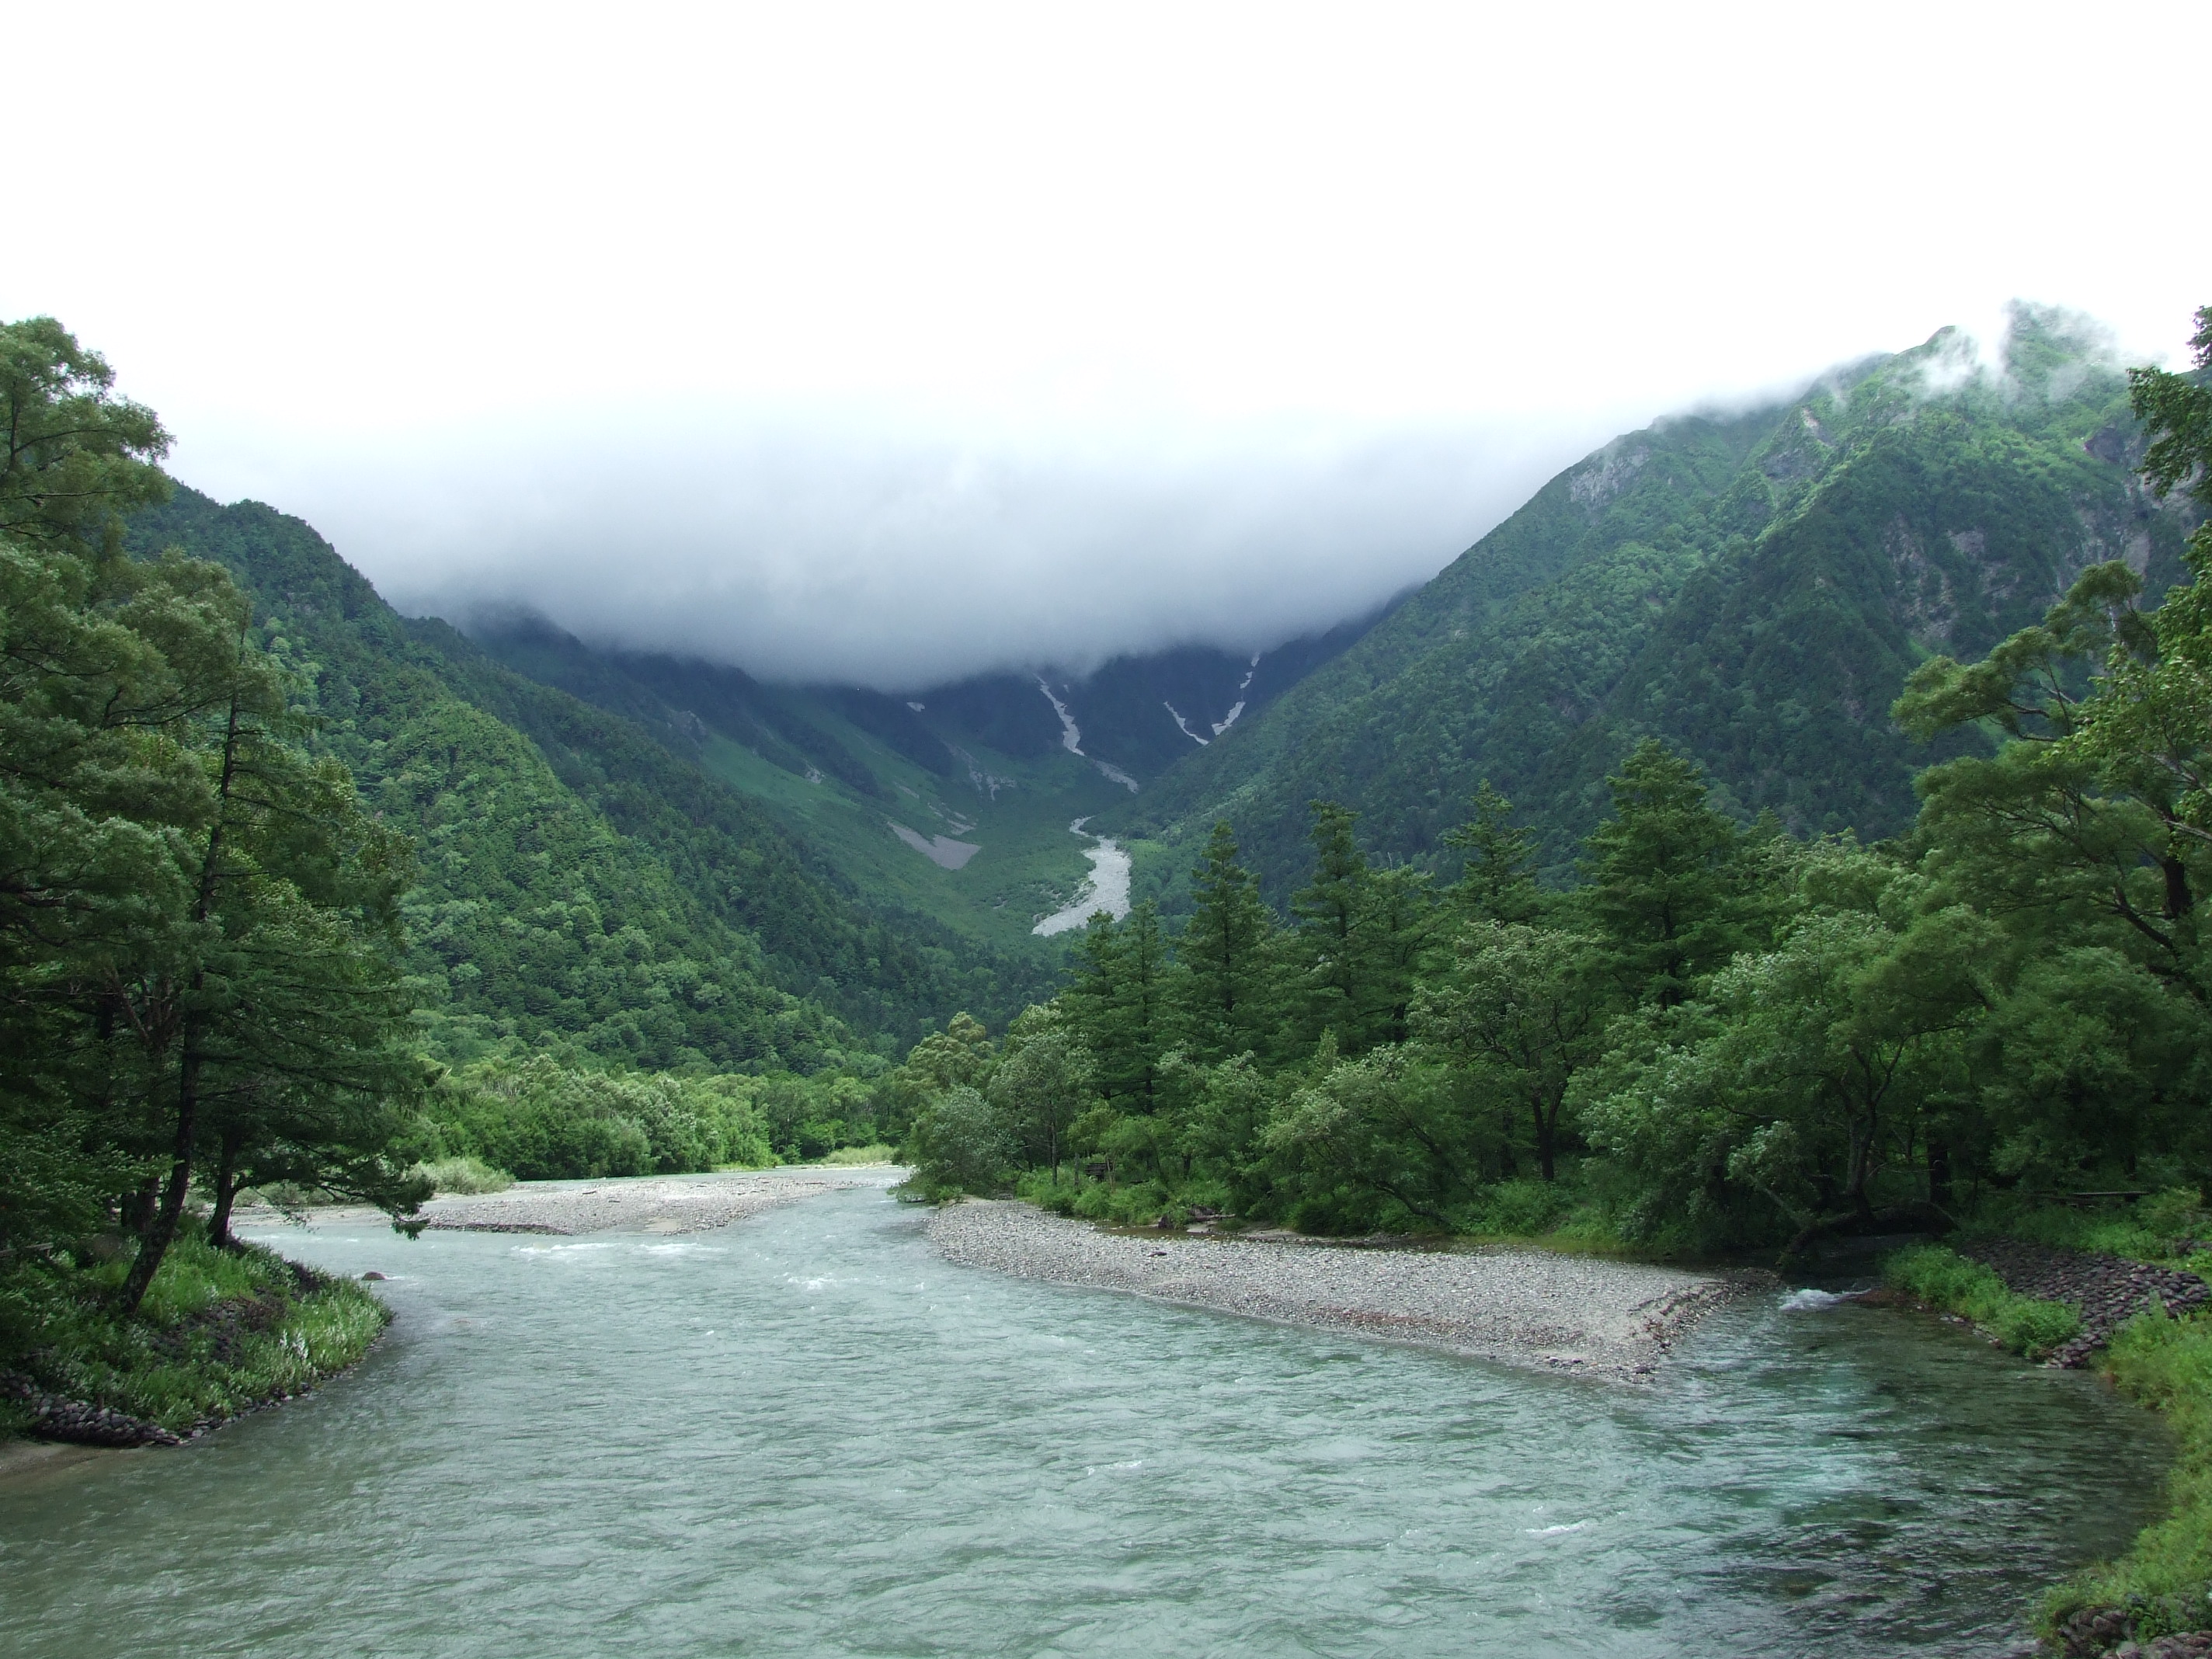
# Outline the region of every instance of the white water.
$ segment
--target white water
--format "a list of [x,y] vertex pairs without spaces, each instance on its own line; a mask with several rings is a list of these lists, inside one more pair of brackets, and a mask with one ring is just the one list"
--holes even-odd
[[[1118,921],[1130,910],[1131,855],[1110,837],[1092,836],[1095,844],[1085,852],[1094,868],[1073,902],[1040,921],[1032,930],[1036,935],[1049,936],[1086,927],[1091,915],[1103,908]],[[1083,826],[1088,818],[1078,818],[1070,824],[1071,833],[1085,836]]]

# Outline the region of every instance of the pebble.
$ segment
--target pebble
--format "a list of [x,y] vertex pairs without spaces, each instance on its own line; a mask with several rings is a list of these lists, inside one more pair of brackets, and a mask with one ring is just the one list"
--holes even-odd
[[711,1230],[807,1197],[860,1186],[887,1187],[907,1173],[895,1169],[844,1170],[806,1168],[666,1177],[609,1178],[593,1182],[528,1182],[495,1194],[432,1200],[427,1231],[471,1231],[566,1236],[614,1230],[680,1233]]
[[1021,1202],[971,1200],[940,1208],[928,1222],[929,1240],[948,1260],[1036,1280],[1119,1290],[1289,1323],[1399,1340],[1583,1376],[1646,1382],[1671,1344],[1703,1314],[1771,1276],[1762,1274],[1721,1276],[1543,1251],[1362,1247],[1301,1239],[1173,1235],[1170,1246],[1053,1215]]

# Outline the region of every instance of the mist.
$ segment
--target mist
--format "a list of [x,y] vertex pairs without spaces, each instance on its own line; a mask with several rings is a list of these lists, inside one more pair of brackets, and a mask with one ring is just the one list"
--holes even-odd
[[932,433],[843,414],[805,425],[690,410],[629,413],[592,429],[538,426],[489,445],[458,435],[350,457],[350,465],[221,479],[212,494],[253,493],[313,522],[404,612],[440,615],[466,629],[477,615],[526,609],[596,645],[699,656],[783,682],[833,682],[905,692],[997,669],[1051,669],[1079,676],[1112,656],[1191,643],[1258,651],[1361,614],[1430,577],[1586,444],[1586,433],[1468,427],[1392,432],[1252,431],[1170,445],[1155,434],[1108,441]]
[[[20,76],[18,126],[67,135],[70,176],[97,183],[100,234],[23,234],[0,264],[0,317],[59,317],[175,432],[174,472],[224,501],[252,496],[310,520],[397,604],[463,621],[476,608],[526,606],[593,641],[696,653],[769,676],[908,688],[999,666],[1083,667],[1116,653],[1200,641],[1249,649],[1356,615],[1441,568],[1557,471],[1617,434],[1713,400],[1736,402],[1958,324],[1981,337],[2012,297],[2079,308],[2112,325],[2130,361],[2173,361],[2212,264],[2212,232],[2156,161],[2194,153],[2196,101],[2182,72],[2197,10],[2171,0],[2051,26],[1998,6],[1790,13],[1744,3],[1680,9],[1413,7],[1358,16],[1272,7],[916,7],[434,9],[400,3],[377,11],[32,9],[10,30],[24,64],[96,65],[97,119],[78,75]],[[2129,137],[2125,149],[2038,137],[2052,112]]]

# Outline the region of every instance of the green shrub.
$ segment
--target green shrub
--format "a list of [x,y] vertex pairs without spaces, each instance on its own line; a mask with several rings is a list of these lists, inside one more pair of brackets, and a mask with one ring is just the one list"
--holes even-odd
[[495,1169],[473,1156],[463,1154],[413,1166],[412,1173],[429,1179],[438,1194],[477,1195],[506,1190],[515,1185],[515,1178],[506,1171]]
[[1940,1245],[1921,1245],[1894,1252],[1884,1263],[1883,1278],[1888,1285],[1941,1310],[1960,1314],[1994,1335],[2007,1346],[2032,1358],[2041,1358],[2080,1332],[2080,1314],[2069,1305],[2016,1296],[1992,1270]]
[[1559,1183],[1530,1180],[1501,1182],[1486,1189],[1474,1212],[1473,1231],[1529,1238],[1552,1232],[1575,1206],[1574,1196]]
[[897,1160],[897,1148],[884,1143],[876,1143],[866,1146],[836,1148],[817,1161],[824,1166],[839,1167],[876,1165],[893,1164]]
[[2001,1197],[1986,1203],[1973,1218],[1973,1231],[2026,1239],[2051,1246],[2153,1261],[2172,1261],[2178,1243],[2202,1237],[2212,1222],[2196,1188],[2176,1187],[2157,1192],[2131,1204],[2114,1202],[2087,1209],[2029,1198]]

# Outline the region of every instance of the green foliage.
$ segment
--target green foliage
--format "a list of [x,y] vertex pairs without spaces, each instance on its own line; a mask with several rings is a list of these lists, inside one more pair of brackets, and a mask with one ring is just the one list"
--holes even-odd
[[1885,1284],[1943,1311],[1957,1313],[1988,1331],[2007,1347],[2030,1358],[2041,1358],[2079,1333],[2081,1322],[2077,1310],[2065,1304],[2024,1297],[2009,1291],[1994,1272],[1939,1245],[1910,1247],[1892,1255],[1883,1265]]
[[358,1361],[389,1322],[390,1312],[359,1285],[308,1275],[258,1246],[216,1247],[197,1228],[187,1228],[167,1252],[135,1312],[123,1312],[115,1298],[129,1265],[125,1259],[80,1267],[65,1255],[38,1266],[33,1285],[18,1275],[10,1287],[18,1297],[35,1297],[44,1317],[15,1362],[49,1392],[114,1408],[179,1433],[293,1394]]
[[149,413],[112,398],[106,367],[47,319],[0,327],[0,428],[10,435],[0,479],[0,1262],[53,1247],[133,1186],[136,1247],[118,1291],[126,1309],[146,1296],[179,1228],[196,1169],[213,1170],[219,1243],[230,1197],[245,1179],[304,1176],[406,1214],[423,1194],[386,1152],[422,1072],[406,1050],[406,1001],[398,973],[399,899],[411,872],[406,842],[364,809],[343,765],[312,752],[283,669],[251,637],[251,605],[221,568],[170,554],[136,564],[120,556],[123,518],[167,491],[155,462],[167,441]]
[[2176,1321],[2160,1310],[2141,1314],[2117,1334],[2106,1355],[2106,1371],[2123,1395],[2160,1411],[2177,1436],[2179,1455],[2167,1482],[2165,1517],[2143,1531],[2123,1559],[2092,1567],[2055,1589],[2045,1601],[2044,1622],[2047,1632],[2081,1608],[2107,1606],[2126,1607],[2137,1640],[2202,1627],[2208,1596],[2212,1595],[2212,1316],[2198,1314]]
[[[664,1074],[613,1073],[571,1068],[542,1054],[520,1063],[495,1059],[462,1068],[441,1081],[411,1132],[426,1169],[434,1170],[448,1160],[471,1158],[523,1180],[601,1177],[699,1171],[732,1165],[758,1167],[779,1162],[767,1103],[778,1096],[778,1084],[798,1083],[804,1111],[820,1103],[811,1080],[729,1075],[690,1078]],[[794,1152],[803,1138],[797,1124],[786,1125]]]
[[428,1182],[436,1194],[477,1195],[505,1190],[514,1185],[514,1177],[507,1171],[492,1167],[476,1157],[460,1154],[414,1165],[410,1172]]
[[953,1086],[937,1097],[916,1120],[912,1134],[913,1187],[916,1196],[948,1197],[967,1193],[989,1194],[1006,1184],[1018,1151],[999,1111],[981,1091],[965,1084]]

